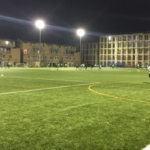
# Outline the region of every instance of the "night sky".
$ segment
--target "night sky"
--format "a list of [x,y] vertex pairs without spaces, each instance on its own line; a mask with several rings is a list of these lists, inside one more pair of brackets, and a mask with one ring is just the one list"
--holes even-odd
[[38,37],[39,33],[37,29],[34,24],[35,20],[41,18],[46,22],[46,28],[42,30],[42,42],[46,43],[69,44],[77,44],[79,41],[79,37],[76,35],[75,30],[80,27],[84,28],[87,33],[82,39],[83,42],[91,42],[98,41],[98,35],[128,34],[133,33],[150,32],[150,0],[23,0],[1,0],[0,5],[0,38],[8,39],[12,39],[16,40],[17,38],[21,39],[25,41],[29,41],[38,42],[39,38]]

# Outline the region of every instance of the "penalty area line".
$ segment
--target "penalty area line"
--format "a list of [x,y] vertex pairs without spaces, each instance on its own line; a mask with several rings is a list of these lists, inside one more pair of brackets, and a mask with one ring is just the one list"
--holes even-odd
[[53,89],[57,89],[64,88],[72,87],[83,86],[93,84],[95,83],[88,83],[86,84],[80,84],[74,85],[62,86],[54,87],[46,88],[36,89],[26,90],[22,91],[8,92],[4,93],[0,93],[0,95],[7,95],[11,94],[24,93],[30,92],[41,91]]

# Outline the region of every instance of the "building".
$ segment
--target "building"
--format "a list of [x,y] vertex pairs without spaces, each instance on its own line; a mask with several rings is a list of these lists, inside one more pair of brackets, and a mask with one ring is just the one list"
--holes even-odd
[[75,66],[75,64],[80,64],[80,52],[77,52],[75,46],[68,46],[53,44],[40,43],[42,44],[31,42],[25,42],[20,40],[14,41],[12,41],[0,40],[0,58],[1,66],[6,66],[7,64],[7,62],[11,62],[12,66],[18,66],[21,64],[28,64],[29,66],[38,67],[46,67],[48,63],[49,64],[52,66],[54,66],[59,63],[60,64],[63,66]]
[[0,66],[6,66],[7,64],[7,62],[11,62],[11,63],[13,67],[16,63],[20,63],[21,61],[21,52],[20,48],[17,48],[16,45],[16,41],[8,40],[10,41],[4,40],[0,40]]
[[139,33],[135,34],[129,34],[117,35],[106,37],[100,37],[99,42],[99,63],[100,63],[104,66],[109,66],[112,64],[116,64],[114,65],[118,66],[135,67],[138,63],[140,66],[144,66],[146,67],[149,63],[150,65],[150,33]]
[[98,42],[96,43],[86,43],[82,44],[81,51],[81,55],[82,53],[81,58],[81,62],[84,63],[85,63],[89,66],[94,65],[99,63],[99,44]]
[[108,36],[104,36],[99,38],[99,42],[91,43],[83,43],[81,46],[80,53],[78,47],[74,46],[62,45],[54,44],[40,43],[42,44],[31,42],[25,42],[20,40],[12,41],[4,40],[0,40],[0,66],[6,66],[7,62],[11,62],[12,66],[17,66],[21,63],[27,64],[34,67],[46,67],[49,63],[51,67],[59,63],[63,66],[75,66],[76,64],[81,65],[79,64],[84,63],[88,65],[88,66],[101,64],[103,66],[110,66],[113,64],[119,67],[134,67],[138,64],[143,67],[145,67],[150,64],[150,33],[139,33],[135,34],[128,34]]

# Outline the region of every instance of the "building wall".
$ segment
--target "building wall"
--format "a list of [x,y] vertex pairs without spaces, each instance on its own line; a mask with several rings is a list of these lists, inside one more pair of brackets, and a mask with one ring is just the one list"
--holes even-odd
[[117,64],[118,65],[122,64],[125,66],[129,67],[133,67],[138,64],[145,66],[148,64],[150,64],[150,34],[139,33],[137,34],[131,34],[117,35],[109,37],[100,37],[99,44],[99,59],[100,63],[104,66],[108,66],[113,63]]
[[1,38],[0,43],[0,65],[2,66],[6,66],[7,64],[7,62],[11,62],[13,66],[17,63],[20,63],[20,57],[21,53],[20,48],[15,48],[15,41],[11,41],[3,40]]
[[14,41],[9,41],[6,45],[6,40],[0,40],[0,65],[3,66],[7,65],[7,62],[12,62],[14,65],[18,63],[26,63],[30,65],[30,66],[37,67],[41,66],[46,67],[50,62],[51,66],[55,66],[58,63],[63,65],[61,66],[66,66],[66,64],[69,66],[74,66],[77,62],[79,65],[80,61],[79,56],[81,54],[76,52],[76,47],[74,46],[68,46],[63,45],[51,44],[41,43],[41,45],[38,43],[29,42],[25,42],[20,40]]
[[84,43],[86,44],[82,44],[82,55],[83,53],[82,57],[81,55],[82,63],[85,63],[89,65],[89,66],[97,64],[99,64],[99,43]]
[[74,54],[76,53],[76,47],[74,46],[68,46],[53,44],[49,44],[41,43],[41,48],[39,44],[39,43],[22,42],[21,47],[23,54],[23,62],[26,63],[31,64],[29,65],[37,67],[42,66],[47,66],[48,62],[49,64],[50,62],[51,66],[55,66],[58,63],[63,65],[61,66],[65,66],[65,64],[69,64],[69,66],[73,66],[76,62],[79,63],[78,60],[79,61],[76,57],[78,56]]

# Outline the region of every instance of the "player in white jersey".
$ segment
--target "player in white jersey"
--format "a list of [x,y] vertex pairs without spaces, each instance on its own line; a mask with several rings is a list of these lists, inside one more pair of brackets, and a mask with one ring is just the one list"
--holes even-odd
[[150,64],[148,68],[147,67],[149,74],[149,79],[150,77]]

